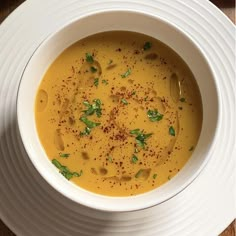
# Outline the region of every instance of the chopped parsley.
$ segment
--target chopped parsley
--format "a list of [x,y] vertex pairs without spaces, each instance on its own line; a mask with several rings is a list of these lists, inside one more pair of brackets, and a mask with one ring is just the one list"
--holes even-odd
[[137,145],[144,149],[146,144],[147,144],[146,141],[152,134],[153,133],[145,134],[144,133],[139,130],[141,129],[134,129],[136,130],[131,130],[130,133],[131,135],[135,135],[136,136],[135,140],[136,140]]
[[182,97],[183,98],[178,99],[181,101],[179,102],[185,102],[186,100],[186,99]]
[[106,85],[108,84],[108,80],[102,80],[102,83]]
[[111,164],[113,162],[113,158],[110,156],[109,155],[108,160]]
[[163,114],[160,114],[157,109],[153,109],[155,110],[148,110],[147,115],[150,121],[153,122],[162,120],[163,116]]
[[86,60],[87,62],[92,64],[94,61],[93,57],[90,53],[86,53]]
[[122,98],[121,101],[124,105],[128,105],[128,103],[126,99]]
[[143,47],[144,52],[145,51],[150,49],[152,45],[151,42],[145,42],[144,46]]
[[94,80],[94,84],[97,88],[99,84],[99,78],[95,78]]
[[101,99],[94,99],[93,102],[93,104],[91,104],[87,101],[84,101],[83,104],[88,108],[87,110],[83,110],[83,111],[85,114],[85,116],[93,115],[95,113],[97,117],[101,117],[102,114],[101,109],[101,104],[102,104],[100,100]]
[[138,159],[138,157],[137,156],[133,154],[132,159],[132,163],[135,163],[133,164],[137,163]]
[[133,95],[137,94],[136,93],[136,91],[134,91],[130,94]]
[[171,136],[175,136],[175,130],[172,125],[171,127],[170,125],[169,129],[169,133]]
[[92,67],[91,65],[90,70],[92,73],[96,73],[97,72],[97,68],[93,66]]
[[130,134],[134,135],[138,135],[142,133],[141,132],[140,129],[133,129],[135,130],[131,130],[130,133]]
[[171,180],[171,176],[169,174],[168,179],[169,180]]
[[120,76],[123,78],[127,78],[131,73],[131,69],[129,68],[125,73]]
[[97,123],[89,120],[85,117],[81,117],[80,120],[81,121],[90,129],[94,128],[100,125],[102,123]]
[[193,151],[194,150],[194,146],[191,146],[189,149],[189,151]]
[[91,129],[87,127],[85,127],[85,130],[80,132],[80,136],[87,136],[91,133]]
[[144,99],[144,101],[147,101],[148,97],[147,95]]
[[64,158],[68,158],[70,155],[69,153],[60,153],[60,157]]
[[73,177],[80,177],[83,173],[81,169],[80,173],[75,172],[71,172],[68,168],[69,167],[64,166],[58,161],[55,159],[53,159],[52,162],[59,170],[59,171],[65,178],[69,180]]
[[153,177],[153,179],[156,179],[157,175],[158,174],[154,174]]

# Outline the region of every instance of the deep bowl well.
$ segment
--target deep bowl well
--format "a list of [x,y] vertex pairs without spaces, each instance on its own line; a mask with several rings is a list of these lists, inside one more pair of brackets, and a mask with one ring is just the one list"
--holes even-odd
[[[52,33],[48,38],[44,40],[32,56],[24,71],[18,92],[17,109],[18,124],[23,143],[31,161],[38,171],[49,184],[68,198],[80,204],[101,210],[110,211],[130,211],[142,209],[159,204],[171,198],[183,190],[196,178],[211,156],[214,145],[215,135],[220,122],[219,115],[220,108],[219,103],[219,95],[214,75],[204,54],[195,42],[184,32],[169,22],[158,17],[142,12],[123,10],[116,11],[108,10],[110,11],[99,12],[76,19],[56,32]],[[112,30],[122,30],[138,32],[151,36],[163,42],[177,52],[188,65],[195,77],[201,93],[203,106],[203,118],[202,129],[198,143],[191,158],[184,167],[171,181],[152,191],[135,196],[125,197],[112,197],[95,194],[79,187],[64,178],[51,163],[46,154],[41,144],[37,133],[34,110],[35,104],[35,99],[38,87],[47,69],[54,60],[68,47],[77,41],[90,35],[97,33]]]

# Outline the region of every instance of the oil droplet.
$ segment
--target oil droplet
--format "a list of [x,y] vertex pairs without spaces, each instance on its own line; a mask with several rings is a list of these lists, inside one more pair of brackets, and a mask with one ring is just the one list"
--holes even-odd
[[61,135],[60,129],[57,129],[54,134],[54,143],[56,147],[59,151],[63,151],[64,149],[64,142]]
[[48,102],[48,95],[46,91],[42,89],[40,89],[37,96],[36,101],[36,109],[38,112],[42,112],[46,109]]

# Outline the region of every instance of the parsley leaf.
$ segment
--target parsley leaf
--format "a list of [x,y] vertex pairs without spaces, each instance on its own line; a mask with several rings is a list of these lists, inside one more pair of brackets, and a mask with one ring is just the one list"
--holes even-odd
[[146,143],[146,139],[148,139],[152,134],[153,133],[145,134],[144,133],[139,130],[141,129],[134,129],[136,130],[132,130],[131,129],[130,134],[135,135],[136,135],[136,141],[137,145],[144,149],[146,144],[148,143]]
[[92,64],[94,61],[93,57],[90,53],[86,53],[86,60],[87,62]]
[[183,98],[178,99],[181,101],[179,102],[185,102],[186,100],[186,99],[182,97]]
[[83,111],[85,114],[85,116],[93,115],[95,113],[97,117],[101,117],[102,114],[101,109],[101,104],[102,104],[100,100],[101,99],[94,99],[93,102],[95,103],[91,104],[87,101],[84,101],[83,104],[88,108],[87,110],[83,110]]
[[163,114],[160,114],[157,109],[153,109],[155,110],[148,110],[147,115],[150,121],[152,122],[159,121],[163,118]]
[[128,77],[131,73],[131,69],[129,68],[125,73],[120,76],[123,78],[124,78]]
[[80,132],[80,136],[87,136],[91,133],[91,129],[87,127],[85,127],[85,130]]
[[144,46],[143,47],[144,52],[145,51],[150,49],[152,45],[151,42],[145,42]]
[[170,125],[169,129],[169,133],[171,136],[175,136],[175,130],[172,125],[171,127]]
[[106,85],[108,84],[108,81],[106,80],[102,80],[102,83]]
[[126,99],[122,98],[121,101],[124,105],[128,105],[128,103]]
[[133,164],[137,163],[138,159],[138,157],[137,156],[133,154],[132,159],[132,163],[135,163]]
[[92,73],[96,73],[97,72],[97,68],[93,66],[92,67],[91,65],[90,70]]
[[60,157],[64,158],[68,158],[70,155],[69,153],[60,153]]
[[97,88],[99,84],[99,78],[95,78],[94,80],[94,84]]
[[80,120],[81,121],[90,129],[94,128],[100,125],[102,123],[96,123],[87,119],[86,117],[81,117]]
[[131,130],[130,133],[131,134],[137,135],[141,134],[141,133],[140,129],[133,129],[135,130]]
[[156,179],[157,175],[158,174],[154,174],[153,177],[153,179]]
[[79,177],[82,175],[82,171],[81,169],[80,173],[75,172],[71,172],[67,167],[62,165],[60,162],[55,159],[53,159],[52,162],[59,170],[59,171],[65,178],[69,180],[73,177]]

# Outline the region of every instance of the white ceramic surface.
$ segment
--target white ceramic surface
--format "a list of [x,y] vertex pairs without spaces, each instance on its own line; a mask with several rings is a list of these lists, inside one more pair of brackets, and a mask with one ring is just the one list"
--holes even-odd
[[[17,106],[17,114],[20,131],[24,145],[29,156],[39,173],[58,191],[78,203],[97,209],[109,211],[129,211],[138,210],[153,206],[165,201],[174,196],[185,188],[198,175],[209,159],[214,148],[214,139],[217,128],[218,119],[220,118],[219,110],[218,96],[213,75],[208,63],[198,47],[179,29],[155,16],[150,16],[146,14],[133,11],[106,11],[90,15],[69,23],[58,32],[53,34],[41,44],[29,61],[23,74],[19,88]],[[130,197],[109,197],[91,193],[78,187],[65,179],[52,164],[47,157],[38,137],[35,122],[34,110],[36,93],[39,85],[47,69],[57,56],[69,46],[80,39],[92,34],[110,30],[125,30],[143,33],[156,38],[165,43],[179,53],[189,66],[195,77],[200,89],[203,103],[203,122],[201,136],[190,160],[184,168],[179,172],[177,176],[167,183],[159,188],[148,193]],[[109,24],[104,25],[104,22],[109,22]]]
[[[175,0],[145,0],[147,1],[133,0],[129,2],[118,0],[101,1],[95,0],[82,1],[76,0],[41,0],[29,0],[13,13],[0,27],[0,85],[0,173],[0,216],[17,235],[105,235],[113,236],[120,235],[145,235],[193,235],[200,236],[218,235],[235,217],[235,134],[235,47],[235,28],[229,20],[216,8],[209,2],[205,0]],[[52,32],[76,18],[90,13],[98,9],[102,10],[116,7],[116,9],[145,10],[175,24],[190,35],[196,41],[207,56],[216,75],[220,90],[220,102],[222,106],[222,119],[216,139],[216,144],[209,163],[198,178],[187,188],[175,197],[155,207],[137,212],[123,213],[108,213],[97,211],[78,205],[59,194],[37,173],[23,148],[16,125],[16,96],[21,75],[32,54],[43,40]]]

